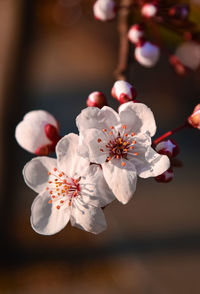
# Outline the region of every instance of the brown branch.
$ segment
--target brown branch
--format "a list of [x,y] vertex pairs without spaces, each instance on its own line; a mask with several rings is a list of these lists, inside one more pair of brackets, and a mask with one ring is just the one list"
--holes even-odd
[[127,72],[128,62],[129,46],[129,42],[127,36],[128,30],[129,28],[128,21],[130,10],[130,8],[133,2],[133,0],[121,0],[120,5],[120,7],[118,15],[118,22],[119,42],[119,43],[118,64],[116,69],[114,72],[114,76],[116,80],[127,80]]

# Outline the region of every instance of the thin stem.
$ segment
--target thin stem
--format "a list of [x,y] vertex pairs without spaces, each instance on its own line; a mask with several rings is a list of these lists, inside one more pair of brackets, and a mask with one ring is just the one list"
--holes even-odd
[[187,127],[191,127],[190,126],[188,122],[185,122],[184,124],[167,132],[159,137],[153,141],[153,145],[156,145],[163,140],[168,137],[175,133],[176,133],[181,130]]
[[121,0],[120,6],[121,8],[119,11],[118,18],[118,22],[119,42],[119,47],[118,64],[116,69],[114,72],[114,77],[118,80],[127,80],[127,71],[128,61],[129,47],[129,43],[127,35],[129,27],[128,23],[128,19],[130,11],[131,5],[133,4],[133,0]]

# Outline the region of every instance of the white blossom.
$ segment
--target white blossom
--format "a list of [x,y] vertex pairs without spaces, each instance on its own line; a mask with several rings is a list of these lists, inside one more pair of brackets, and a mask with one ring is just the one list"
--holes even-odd
[[144,42],[144,43],[137,46],[136,45],[135,52],[135,59],[142,65],[146,67],[152,67],[156,64],[159,59],[160,55],[160,51],[159,47],[149,42]]
[[94,5],[93,8],[94,15],[96,19],[102,21],[106,21],[114,19],[116,15],[116,6],[115,1],[111,0],[97,0]]
[[80,133],[79,147],[78,151],[81,156],[85,158],[89,158],[91,162],[97,163],[102,165],[103,174],[108,185],[112,190],[117,199],[124,204],[128,202],[133,195],[136,188],[137,175],[143,178],[154,177],[163,173],[170,165],[168,157],[164,155],[160,155],[151,148],[151,136],[155,135],[156,125],[152,111],[145,105],[141,103],[128,102],[121,105],[119,109],[119,114],[115,112],[112,108],[106,106],[101,109],[93,107],[89,107],[83,110],[79,115],[76,120]]
[[24,168],[23,173],[26,184],[39,194],[35,199],[32,205],[31,222],[32,228],[40,234],[49,235],[55,234],[64,228],[70,220],[72,225],[96,234],[102,232],[106,227],[106,221],[101,208],[113,200],[113,196],[104,179],[101,168],[97,165],[90,165],[89,161],[78,156],[76,152],[78,141],[78,136],[74,134],[69,134],[60,140],[56,147],[57,159],[44,156],[35,158],[26,164]]

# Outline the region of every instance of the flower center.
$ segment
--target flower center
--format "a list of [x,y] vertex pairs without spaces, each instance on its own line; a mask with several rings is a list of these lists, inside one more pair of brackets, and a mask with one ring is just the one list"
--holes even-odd
[[[100,148],[100,151],[104,153],[105,152],[109,152],[109,156],[107,158],[107,162],[113,158],[118,159],[127,159],[128,154],[131,155],[136,156],[139,154],[136,152],[132,152],[135,147],[136,142],[134,139],[135,134],[134,132],[130,133],[131,134],[126,133],[126,125],[122,125],[121,128],[123,130],[116,131],[113,126],[110,126],[110,130],[104,129],[102,130],[106,137],[106,142],[102,141],[99,137],[97,141],[97,142],[102,144],[103,142],[103,148]],[[121,162],[122,166],[125,166],[125,162],[123,161]]]
[[56,202],[57,206],[55,207],[59,210],[62,205],[66,204],[71,207],[71,204],[74,198],[80,195],[80,187],[79,182],[81,178],[81,176],[77,179],[70,178],[63,173],[58,171],[57,168],[54,168],[53,171],[49,171],[48,173],[49,177],[48,185],[46,188],[47,192],[48,190],[51,197],[51,200],[49,200],[49,203]]

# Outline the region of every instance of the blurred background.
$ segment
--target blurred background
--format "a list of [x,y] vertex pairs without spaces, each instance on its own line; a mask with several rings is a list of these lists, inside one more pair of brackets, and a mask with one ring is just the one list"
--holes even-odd
[[[196,130],[184,130],[174,137],[182,150],[178,158],[183,161],[183,168],[175,168],[175,175],[173,181],[167,184],[156,183],[154,179],[139,180],[134,198],[129,204],[124,206],[116,201],[104,210],[108,225],[107,230],[98,236],[68,226],[55,236],[39,236],[32,230],[29,222],[31,205],[36,194],[25,185],[22,176],[22,168],[33,156],[19,147],[14,138],[15,127],[26,112],[36,109],[44,109],[53,114],[60,123],[61,135],[76,131],[75,118],[84,107],[89,93],[96,90],[104,92],[107,96],[110,105],[117,109],[117,105],[111,97],[110,92],[114,82],[113,73],[117,63],[118,47],[118,36],[116,28],[116,21],[105,23],[94,21],[92,13],[93,0],[0,0],[0,139],[0,183],[1,187],[0,202],[0,293],[13,294],[57,293],[128,294],[200,294],[200,288],[200,165],[200,133]],[[169,65],[166,58],[164,55],[154,69],[144,68],[132,60],[130,67],[131,82],[137,89],[138,99],[149,105],[154,112],[158,128],[156,136],[183,123],[186,117],[191,114],[195,105],[200,102],[200,71],[196,70],[183,77],[176,75]],[[167,42],[171,44],[169,33]],[[196,10],[199,2],[195,1]]]

